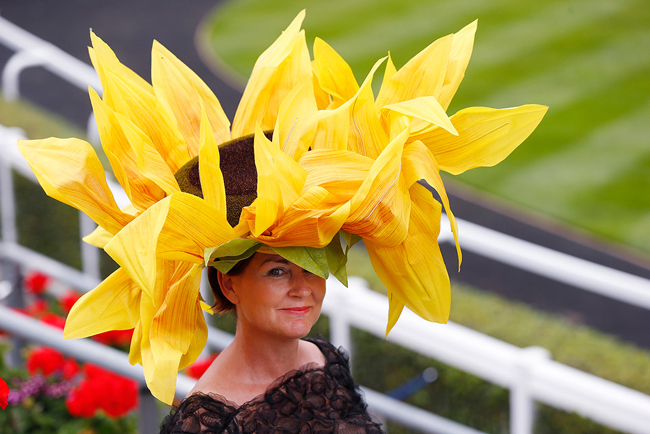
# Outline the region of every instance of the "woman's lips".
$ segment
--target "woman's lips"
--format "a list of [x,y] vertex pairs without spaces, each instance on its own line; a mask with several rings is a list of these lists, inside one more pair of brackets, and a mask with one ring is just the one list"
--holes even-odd
[[311,307],[307,306],[302,306],[304,307],[296,307],[280,309],[283,311],[291,314],[300,315],[308,313],[310,311]]

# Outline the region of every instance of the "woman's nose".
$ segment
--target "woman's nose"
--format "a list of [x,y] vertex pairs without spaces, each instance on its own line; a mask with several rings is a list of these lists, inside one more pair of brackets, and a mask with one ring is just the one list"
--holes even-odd
[[291,289],[290,294],[291,296],[303,298],[308,296],[312,291],[309,280],[305,278],[303,271],[299,273],[294,273],[292,276]]

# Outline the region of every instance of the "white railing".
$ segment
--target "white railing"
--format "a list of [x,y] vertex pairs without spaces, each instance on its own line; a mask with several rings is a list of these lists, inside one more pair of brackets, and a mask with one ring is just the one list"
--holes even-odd
[[[9,101],[15,100],[20,97],[20,76],[25,69],[36,67],[42,67],[86,92],[89,86],[93,88],[101,95],[102,87],[99,79],[92,66],[74,57],[50,43],[26,31],[0,16],[0,42],[15,52],[4,66],[1,77],[2,89],[4,98]],[[87,137],[93,142],[98,141],[98,135],[93,115],[90,114],[87,124]]]
[[[158,412],[146,388],[142,367],[138,365],[133,366],[129,364],[127,354],[87,339],[64,340],[60,330],[52,327],[0,305],[0,328],[24,339],[52,347],[71,357],[84,362],[90,362],[137,381],[140,386],[140,406],[146,405],[148,411],[140,410],[140,432],[144,434],[156,433],[159,421],[155,416]],[[362,388],[370,409],[374,414],[387,417],[409,428],[432,434],[483,434],[478,431],[441,417],[367,388]],[[209,344],[221,351],[234,337],[219,330],[211,328]],[[197,381],[193,379],[179,373],[176,386],[176,397],[182,399],[189,393]]]
[[[613,428],[636,433],[650,433],[650,397],[552,361],[543,349],[531,348],[521,349],[452,323],[442,326],[423,322],[407,312],[391,333],[389,340],[420,353],[440,360],[511,390],[511,433],[516,434],[532,433],[535,401],[582,414]],[[465,221],[458,220],[463,249],[590,291],[645,308],[650,308],[650,282],[643,278],[595,264],[496,232]],[[33,179],[33,174],[15,148],[15,139],[21,135],[20,131],[0,127],[0,184],[3,240],[0,246],[0,257],[30,268],[36,268],[81,290],[88,291],[98,283],[98,254],[92,246],[86,246],[82,254],[84,271],[80,272],[21,246],[17,242],[11,174],[12,169]],[[353,326],[383,337],[387,311],[386,298],[365,289],[360,283],[353,284],[357,289],[339,290],[336,282],[331,282],[324,308],[324,313],[330,315],[332,340],[337,344],[350,348],[349,328]],[[38,57],[49,70],[85,89],[89,84],[98,89],[96,76],[89,77],[90,67],[49,44],[36,38],[0,17],[0,42],[20,52],[27,51]],[[399,419],[405,410],[385,397],[379,398],[370,390],[366,396],[389,418]],[[219,349],[228,343],[232,337],[213,329],[210,333],[209,344]],[[120,206],[129,202],[120,186],[112,181],[111,188]],[[461,433],[468,429],[452,424],[435,432]],[[25,66],[7,74],[17,85],[20,70],[33,63],[22,61]],[[426,424],[435,422],[426,415],[421,419],[414,415],[412,420],[424,420]],[[443,231],[440,241],[450,241],[450,235]],[[81,63],[83,67],[68,67],[75,62]]]
[[[628,273],[617,270],[544,247],[459,219],[458,224],[460,244],[463,249],[512,266],[591,292],[650,310],[650,280]],[[448,219],[443,215],[442,229],[439,241],[453,243],[453,236],[449,228]]]
[[[442,325],[424,322],[410,312],[405,312],[387,340],[466,371],[486,380],[511,390],[511,433],[532,432],[534,403],[539,402],[568,411],[574,411],[599,423],[624,432],[650,433],[650,396],[550,360],[548,353],[540,348],[519,348],[453,323]],[[349,340],[350,327],[356,327],[380,337],[384,337],[387,298],[368,289],[361,279],[351,278],[349,288],[345,288],[336,280],[330,278],[322,312],[329,316],[331,329],[346,330],[348,336],[331,334],[335,346]],[[128,365],[126,355],[87,340],[64,341],[60,331],[0,306],[0,327],[24,338],[52,346],[80,360],[96,363],[137,380],[143,385],[142,368]],[[400,402],[368,389],[363,390],[372,411],[411,428],[426,432],[468,434],[476,431]],[[232,339],[232,335],[210,328],[209,346],[222,350]],[[180,375],[176,395],[183,398],[193,386],[193,380]]]
[[[405,310],[397,324],[388,336],[387,340],[426,356],[436,359],[510,390],[511,433],[531,433],[534,420],[534,402],[541,402],[556,408],[576,412],[602,424],[621,431],[636,433],[650,433],[650,396],[578,370],[551,360],[547,351],[538,347],[520,348],[451,322],[445,325],[430,323]],[[347,329],[353,327],[367,331],[381,338],[385,336],[386,319],[388,304],[386,297],[368,289],[363,282],[351,277],[349,289],[345,288],[335,280],[330,279],[323,312],[330,316],[330,329]],[[338,337],[332,333],[332,340],[339,345],[338,339],[345,342],[346,336]],[[340,320],[343,324],[331,324]]]

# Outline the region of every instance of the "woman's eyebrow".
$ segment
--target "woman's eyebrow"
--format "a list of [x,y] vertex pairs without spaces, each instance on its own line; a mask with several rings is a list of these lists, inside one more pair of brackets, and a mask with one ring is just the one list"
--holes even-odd
[[267,258],[263,260],[262,265],[268,262],[276,262],[284,264],[288,264],[291,262],[286,259],[277,255],[279,256],[274,256]]

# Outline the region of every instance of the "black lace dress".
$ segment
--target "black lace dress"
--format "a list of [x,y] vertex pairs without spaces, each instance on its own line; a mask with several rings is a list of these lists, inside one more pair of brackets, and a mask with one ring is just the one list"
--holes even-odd
[[265,433],[333,433],[346,434],[369,433],[382,433],[379,425],[371,420],[368,414],[366,405],[360,395],[358,388],[352,379],[347,357],[329,343],[321,339],[306,339],[318,346],[326,358],[326,364],[322,367],[316,367],[312,364],[305,365],[298,370],[290,372],[273,383],[264,394],[238,407],[221,396],[214,394],[194,394],[182,401],[163,422],[161,434],[173,434],[226,433],[230,434]]

